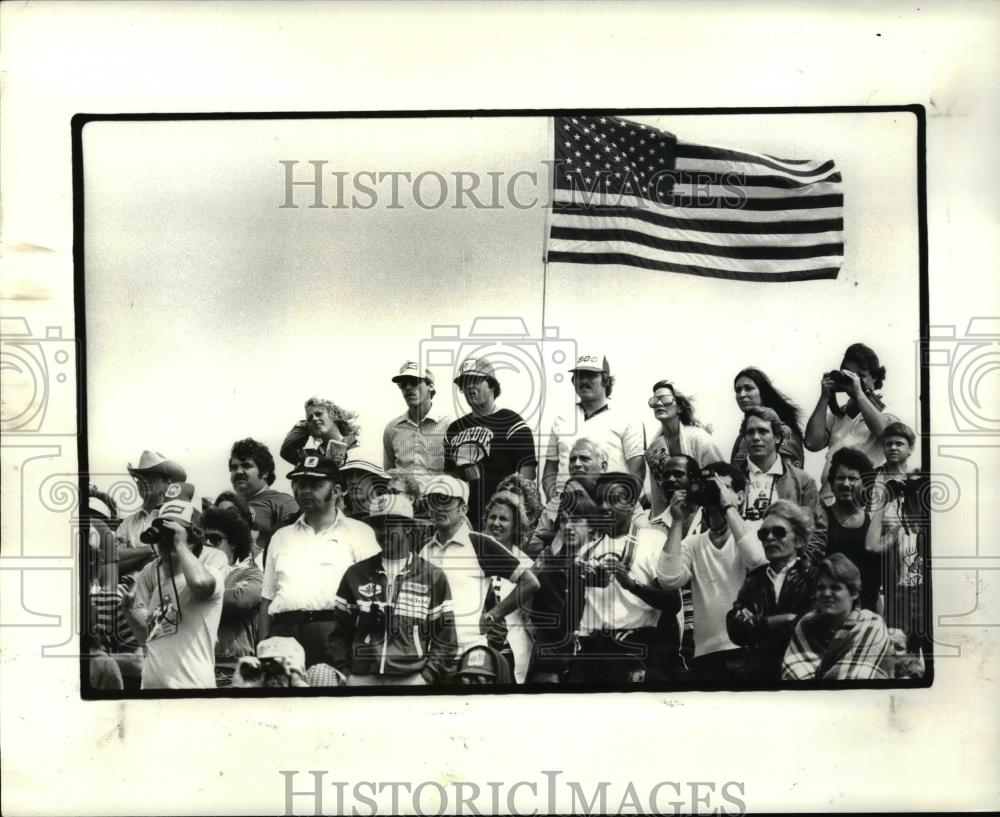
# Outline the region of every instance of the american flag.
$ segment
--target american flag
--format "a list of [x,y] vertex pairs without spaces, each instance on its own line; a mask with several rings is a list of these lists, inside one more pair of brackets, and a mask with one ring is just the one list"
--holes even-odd
[[794,160],[685,142],[668,132],[613,116],[555,117],[554,195],[546,250],[548,262],[627,265],[655,270],[745,281],[795,281],[836,278],[843,259],[843,199],[841,177],[833,161]]

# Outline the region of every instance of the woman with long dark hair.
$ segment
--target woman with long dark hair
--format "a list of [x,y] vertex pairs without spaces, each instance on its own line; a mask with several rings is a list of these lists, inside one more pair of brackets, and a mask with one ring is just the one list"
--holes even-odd
[[[734,389],[736,402],[740,410],[745,412],[747,408],[758,406],[770,408],[778,415],[783,425],[783,438],[778,447],[778,456],[785,462],[801,469],[804,457],[803,446],[803,434],[801,428],[801,410],[793,401],[775,387],[769,377],[761,370],[755,367],[748,367],[741,370],[734,379]],[[743,468],[748,458],[748,454],[745,440],[742,436],[738,436],[732,449],[731,464]]]

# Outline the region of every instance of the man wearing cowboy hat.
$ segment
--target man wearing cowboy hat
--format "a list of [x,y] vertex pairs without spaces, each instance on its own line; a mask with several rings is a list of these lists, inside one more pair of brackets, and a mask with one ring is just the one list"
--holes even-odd
[[140,542],[140,534],[149,527],[155,516],[156,509],[162,504],[167,486],[171,483],[184,483],[187,477],[185,469],[177,463],[164,457],[160,452],[144,450],[136,467],[128,464],[127,469],[137,486],[138,492],[143,501],[142,508],[123,519],[116,531],[116,543],[119,547],[118,562],[119,575],[124,575],[140,568],[153,554],[153,549]]
[[446,471],[464,480],[471,487],[467,500],[470,525],[477,531],[482,530],[482,513],[488,500],[496,491],[501,481],[512,474],[518,474],[528,480],[535,481],[537,470],[534,436],[522,417],[512,410],[496,407],[496,399],[501,391],[493,365],[485,358],[469,358],[462,362],[455,382],[472,410],[448,427],[445,443]]
[[645,447],[643,423],[613,406],[609,399],[615,382],[606,356],[591,349],[579,355],[571,372],[573,384],[579,401],[574,408],[573,416],[559,416],[553,423],[546,453],[541,486],[549,499],[556,495],[570,475],[569,456],[577,439],[586,437],[599,443],[608,451],[608,471],[633,473],[641,482],[646,474],[644,457]]
[[383,466],[386,471],[392,469],[415,476],[422,489],[429,475],[441,473],[445,466],[445,434],[455,418],[446,411],[434,409],[432,403],[435,392],[434,374],[428,369],[421,371],[416,361],[405,361],[391,380],[399,389],[407,408],[406,412],[389,421],[385,427],[383,435]]
[[449,583],[443,571],[416,554],[420,531],[408,496],[387,494],[374,499],[365,520],[374,530],[383,551],[348,568],[337,592],[334,625],[329,637],[330,665],[348,677],[347,686],[418,685],[432,684],[444,678],[454,663],[457,647],[454,617]]
[[262,640],[270,636],[296,637],[305,649],[307,667],[326,660],[327,640],[333,624],[336,593],[345,572],[353,564],[378,554],[380,549],[372,529],[361,521],[350,519],[340,508],[344,480],[334,459],[306,450],[298,466],[288,474],[296,501],[302,513],[295,522],[277,530],[271,539],[264,572],[258,636]]

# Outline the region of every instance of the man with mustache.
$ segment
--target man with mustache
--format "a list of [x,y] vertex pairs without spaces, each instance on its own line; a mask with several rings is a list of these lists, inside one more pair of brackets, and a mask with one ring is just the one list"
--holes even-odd
[[298,512],[298,506],[291,495],[274,490],[270,486],[275,482],[275,462],[267,446],[251,438],[247,438],[233,443],[229,459],[230,480],[234,490],[245,499],[252,510],[258,533],[257,544],[265,553],[274,531],[295,517]]
[[416,361],[405,361],[391,381],[398,387],[407,408],[406,412],[389,421],[383,433],[383,467],[386,472],[394,468],[397,472],[413,475],[423,489],[428,476],[443,472],[445,464],[445,436],[454,417],[447,412],[433,407],[433,399],[436,393],[433,373],[428,368],[421,372]]
[[615,382],[606,356],[593,351],[579,355],[571,372],[578,400],[572,417],[557,417],[552,427],[543,469],[542,486],[546,498],[551,499],[569,477],[569,455],[577,439],[585,437],[600,443],[608,453],[608,471],[632,473],[640,482],[644,480],[646,471],[644,458],[645,442],[643,425],[613,406],[609,400]]

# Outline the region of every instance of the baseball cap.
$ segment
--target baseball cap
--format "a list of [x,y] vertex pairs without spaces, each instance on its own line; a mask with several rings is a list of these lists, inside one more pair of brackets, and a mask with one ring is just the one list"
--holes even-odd
[[430,369],[426,369],[421,372],[418,362],[410,360],[403,363],[396,375],[391,378],[392,382],[397,383],[401,382],[404,378],[410,378],[425,379],[431,386],[435,385],[435,381],[434,376]]
[[287,474],[287,479],[294,479],[298,477],[313,477],[331,479],[336,479],[340,470],[335,460],[315,453],[306,453],[294,470]]
[[177,521],[189,525],[197,525],[200,513],[196,516],[196,509],[193,501],[194,493],[194,486],[186,482],[173,482],[168,485],[165,491],[164,501],[158,509],[155,518]]
[[469,487],[468,483],[446,474],[436,474],[431,477],[424,488],[424,497],[435,495],[448,498],[458,498],[467,503],[469,499]]
[[497,380],[494,367],[489,361],[483,358],[468,358],[461,363],[457,376],[453,380],[454,384],[461,385],[462,378],[471,377],[479,377]]
[[461,675],[479,675],[494,678],[498,675],[497,656],[486,647],[477,645],[470,648],[462,655],[456,674]]
[[391,518],[413,520],[414,512],[412,503],[408,496],[400,494],[385,494],[375,498],[370,505],[369,514],[361,520],[369,524]]
[[370,461],[358,458],[350,458],[339,469],[341,473],[353,470],[372,474],[383,478],[387,480],[389,479],[383,468]]
[[592,350],[590,350],[577,356],[575,365],[570,371],[583,371],[602,372],[610,375],[610,369],[607,357]]

